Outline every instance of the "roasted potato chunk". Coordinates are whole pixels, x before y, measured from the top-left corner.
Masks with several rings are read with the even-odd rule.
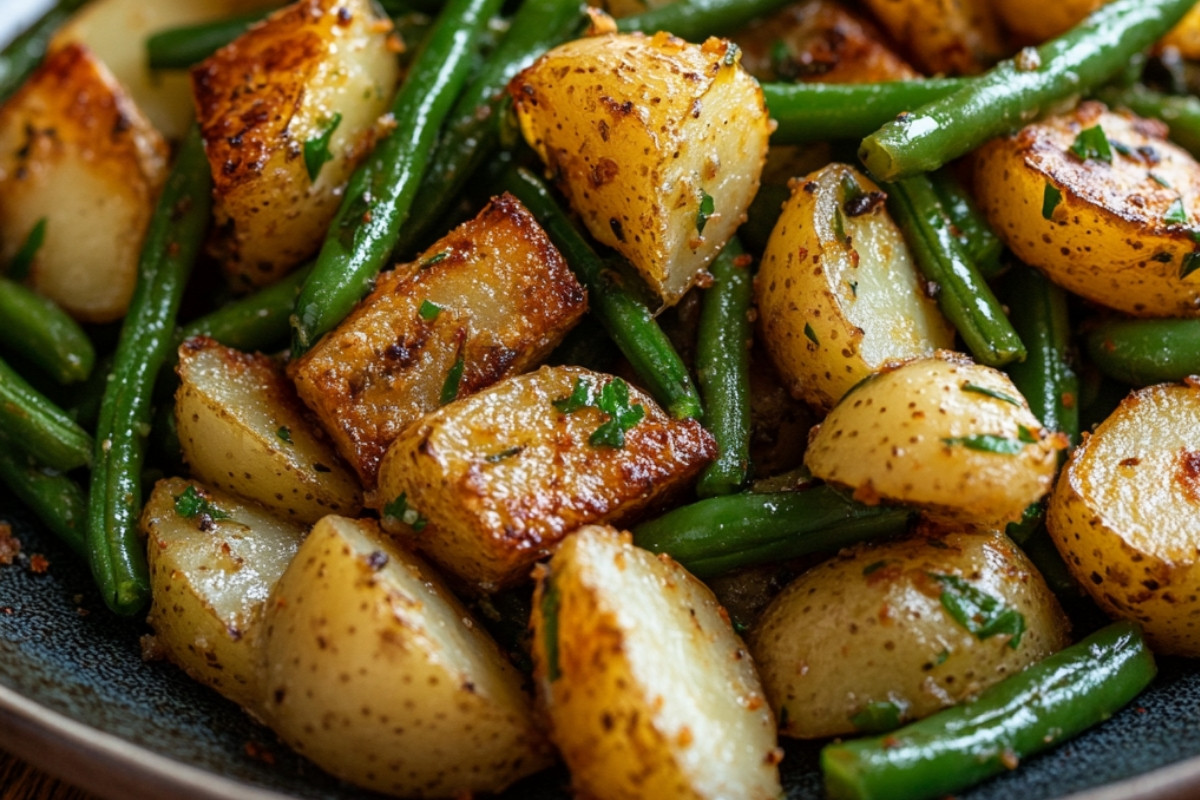
[[[182,453],[194,476],[208,484],[256,501],[282,517],[309,524],[330,513],[351,514],[361,509],[362,499],[358,481],[337,456],[319,428],[311,423],[281,365],[269,357],[242,353],[205,338],[193,338],[181,345],[177,370],[181,380],[176,396],[175,414]]]
[[[823,411],[833,406],[851,387],[889,362],[925,356],[954,345],[954,332],[925,290],[902,234],[884,207],[885,196],[876,184],[852,167],[834,163],[792,183],[792,197],[785,206],[765,250],[755,286],[762,342],[793,394]]]
[[[1064,33],[1106,2],[1106,0],[1058,0],[1052,3],[1046,3],[1039,0],[990,0],[995,12],[1006,28],[1024,43],[1038,44]]]
[[[318,414],[342,455],[355,467],[367,488],[374,488],[380,459],[397,435],[427,412],[533,366],[555,346],[586,310],[586,294],[538,223],[516,199],[506,194],[494,199],[476,218],[463,224],[428,249],[416,262],[379,275],[373,293],[338,327],[289,368],[303,401]]]
[[[1100,103],[1086,102],[1073,111],[1028,126],[1014,136],[997,139],[984,146],[975,156],[975,183],[980,205],[998,234],[1019,258],[1044,272],[1050,280],[1087,299],[1138,316],[1200,316],[1200,258],[1193,231],[1200,223],[1200,166],[1190,154],[1167,141],[1164,123],[1109,111]]]
[[[551,736],[568,765],[577,796],[612,800],[662,798],[772,800],[781,796],[774,722],[766,706],[756,672],[726,614],[707,587],[674,562],[633,546],[628,536],[602,526],[586,526],[568,538],[539,577],[532,620],[534,657],[540,694],[551,723]]]
[[[376,13],[370,0],[303,0],[276,13],[193,69],[192,75],[197,114],[214,180],[214,235],[210,245],[235,289],[248,289],[273,282],[316,252],[334,215],[349,176],[374,145],[398,77],[398,62],[388,42],[390,23]]]
[[[0,109],[0,260],[7,264],[43,219],[44,238],[31,266],[29,283],[82,322],[105,322],[119,319],[126,311],[136,283],[139,253],[159,190],[166,176],[167,145],[105,68],[84,46],[70,45],[55,51]]]
[[[266,719],[285,741],[329,772],[366,788],[410,798],[461,797],[477,792],[498,792],[515,780],[550,764],[550,753],[521,685],[522,677],[505,659],[496,645],[425,563],[382,534],[376,523],[329,516],[318,523],[271,594],[263,621],[261,653],[265,667],[262,710]]]
[[[762,93],[755,81],[739,66],[736,46],[714,38],[699,47],[661,32],[652,37],[612,34],[573,41],[550,51],[511,81],[510,88],[524,137],[558,178],[560,185],[593,236],[629,259],[666,305],[673,305],[696,281],[743,220],[759,184],[770,128]]]
[[[525,580],[533,563],[549,554],[564,536],[583,524],[598,522],[620,524],[683,487],[715,456],[715,440],[694,420],[673,420],[646,395],[619,379],[575,367],[546,367],[534,373],[517,376],[432,413],[403,433],[391,447],[381,466],[379,489],[386,528],[408,539],[448,571],[487,591]]]
[[[1003,54],[995,15],[990,3],[958,0],[866,0],[865,4],[876,17],[884,28],[903,48],[916,65],[927,73],[971,74],[982,72]]]
[[[168,658],[195,679],[250,710],[256,709],[262,691],[256,646],[264,604],[271,589],[292,560],[306,531],[298,525],[275,518],[260,507],[179,477],[158,481],[142,513],[140,529],[146,537],[152,600],[148,620],[155,633],[155,642]]]

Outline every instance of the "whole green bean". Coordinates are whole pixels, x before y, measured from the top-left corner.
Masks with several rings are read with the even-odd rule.
[[[0,360],[0,430],[27,452],[36,454],[41,462],[55,470],[66,471],[87,465],[91,461],[92,439],[88,434],[50,400],[35,389],[4,361]]]
[[[91,569],[107,605],[118,614],[131,615],[140,610],[148,599],[149,589],[145,554],[138,536],[137,525],[142,505],[141,473],[152,416],[151,399],[155,381],[170,352],[180,299],[208,225],[211,200],[211,173],[198,129],[193,125],[184,139],[173,168],[160,196],[140,254],[137,283],[115,352],[112,373],[100,407],[89,501],[87,539]]]
[[[1193,95],[1168,95],[1140,85],[1126,88],[1106,87],[1096,93],[1096,97],[1112,107],[1124,107],[1141,116],[1160,119],[1168,125],[1170,138],[1195,156],[1200,158],[1200,99]]]
[[[193,336],[207,336],[229,347],[245,351],[269,350],[286,342],[289,331],[289,318],[301,287],[312,271],[312,263],[294,271],[279,281],[193,320],[180,328],[175,337],[176,345]]]
[[[57,471],[45,469],[33,461],[16,442],[0,431],[0,479],[45,525],[80,557],[86,557],[87,553],[84,532],[87,514],[87,502],[85,494],[77,482]]]
[[[929,173],[934,190],[955,230],[956,235],[969,259],[974,263],[982,277],[989,280],[1002,273],[1004,265],[1000,262],[1005,247],[1003,242],[994,232],[973,199],[962,186],[946,169]]]
[[[1146,687],[1156,674],[1156,664],[1137,627],[1120,621],[1098,631],[1086,639],[990,687],[976,699],[941,712],[883,736],[830,744],[820,752],[828,796],[834,800],[917,800],[950,795],[1009,768],[1014,761],[1046,749],[1110,717]]]
[[[1133,386],[1144,386],[1165,381],[1179,381],[1190,375],[1200,374],[1200,319],[1115,319],[1100,323],[1087,334],[1085,344],[1089,358],[1106,376]]]
[[[0,104],[8,99],[24,82],[40,63],[50,40],[59,27],[77,10],[85,4],[88,0],[59,0],[55,5],[15,38],[0,51]]]
[[[893,180],[923,171],[931,171],[972,150],[991,138],[1010,133],[1058,102],[1086,92],[1119,74],[1134,55],[1142,51],[1178,22],[1194,3],[1187,0],[1117,0],[1102,6],[1065,34],[1001,63],[965,87],[890,122],[863,140],[859,156],[871,172],[883,180]]]
[[[145,43],[147,62],[150,68],[155,70],[172,69],[187,69],[202,61],[243,34],[251,25],[266,18],[274,9],[263,9],[222,19],[168,29],[149,36]]]
[[[0,345],[20,351],[60,383],[66,384],[86,380],[94,366],[95,354],[91,341],[77,323],[51,300],[14,281],[0,277],[0,319],[5,321],[0,327]]]
[[[421,47],[390,109],[398,127],[382,140],[352,176],[325,239],[313,271],[297,297],[293,326],[293,355],[301,354],[342,320],[366,292],[396,245],[401,225],[407,217],[445,117],[465,83],[470,67],[474,42],[503,0],[449,0]]]
[[[524,168],[508,168],[499,182],[500,189],[509,191],[521,201],[541,223],[576,275],[588,290],[590,307],[653,396],[676,418],[699,418],[702,413],[702,403],[687,368],[646,306],[613,276],[556,202],[543,182]]]
[[[723,36],[757,18],[771,13],[788,4],[789,0],[678,0],[673,3],[617,20],[618,31],[627,32],[642,32],[650,34],[660,31],[667,31],[684,40],[698,42],[710,36]]]

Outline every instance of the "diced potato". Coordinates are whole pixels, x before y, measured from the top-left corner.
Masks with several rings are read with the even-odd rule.
[[[615,18],[619,18],[638,14],[668,5],[679,0],[598,0],[588,5],[597,6]]]
[[[1070,644],[1068,622],[1054,596],[1027,557],[1003,533],[928,529],[923,534],[899,541],[855,546],[809,570],[777,596],[750,632],[749,643],[774,712],[782,720],[780,733],[802,739],[887,730],[973,697],[991,685]]]
[[[673,420],[646,395],[615,378],[575,367],[545,367],[534,373],[517,376],[430,414],[404,432],[390,448],[380,469],[379,498],[383,507],[385,528],[406,538],[455,576],[489,591],[527,579],[533,563],[549,554],[563,537],[580,526],[594,522],[625,523],[640,512],[677,494],[716,454],[715,442],[696,420]],[[628,407],[641,409],[642,416],[623,432],[623,444],[604,443],[595,438],[603,425],[613,429],[612,415],[601,410],[602,392],[617,390],[620,385],[629,388]],[[570,397],[586,397],[586,405],[571,409]]]
[[[1058,451],[1065,446],[1065,437],[1044,431],[1007,375],[953,353],[933,358],[916,360],[872,377],[844,396],[812,434],[804,462],[817,478],[852,488],[862,502],[896,501],[914,504],[945,520],[997,527],[1019,519],[1026,508],[1048,492],[1056,472]]]
[[[903,47],[919,68],[929,73],[972,74],[982,72],[1003,53],[995,15],[990,2],[954,0],[866,0],[865,4],[891,36]]]
[[[861,380],[890,362],[931,355],[937,350],[953,347],[955,334],[923,287],[923,279],[916,269],[902,234],[887,212],[879,186],[852,167],[834,163],[792,183],[792,195],[774,229],[763,256],[755,287],[762,341],[792,393],[820,409],[828,409]]]
[[[514,198],[508,194],[495,198],[476,218],[463,224],[430,247],[416,262],[379,275],[374,290],[338,328],[288,367],[303,400],[318,414],[342,455],[356,468],[367,489],[374,488],[380,460],[395,437],[420,417],[444,404],[443,398],[464,397],[503,378],[527,370],[549,353],[586,310],[586,294],[534,217]]]
[[[1016,135],[992,140],[975,155],[975,184],[979,202],[997,233],[1021,260],[1042,270],[1050,280],[1089,300],[1139,316],[1200,316],[1200,247],[1193,239],[1193,229],[1200,225],[1200,166],[1190,154],[1166,140],[1167,128],[1162,122],[1109,111],[1100,103],[1086,102],[1071,112],[1027,126]],[[1088,137],[1099,140],[1095,146],[1111,150],[1111,157],[1080,156],[1074,149],[1089,155]]]
[[[0,261],[7,263],[44,219],[44,240],[33,261],[29,281],[35,289],[49,297],[80,321],[105,322],[119,319],[127,309],[136,282],[139,253],[166,170],[167,146],[102,64],[83,46],[71,45],[55,51],[0,110]]]
[[[1027,44],[1038,44],[1064,33],[1106,2],[1106,0],[1058,0],[1048,3],[1037,0],[990,0],[998,17],[1009,31]]]
[[[261,652],[265,669],[263,714],[284,741],[331,773],[365,788],[411,798],[467,796],[475,792],[497,792],[515,780],[550,764],[549,750],[521,685],[522,677],[503,657],[497,646],[428,566],[381,533],[376,523],[328,516],[317,524],[270,597],[264,617]]]
[[[775,727],[752,662],[710,590],[673,561],[634,547],[628,537],[610,528],[589,525],[568,538],[539,577],[532,620],[534,657],[541,698],[551,722],[551,736],[569,767],[577,796],[615,800],[650,798],[772,800],[782,796],[777,766],[783,752],[776,748]]]
[[[280,365],[266,356],[245,354],[205,338],[193,338],[180,346],[178,372],[181,378],[175,408],[178,433],[184,459],[196,477],[209,485],[252,499],[286,519],[310,524],[329,513],[352,514],[361,509],[362,499],[357,479],[342,463],[322,434],[310,421]]]
[[[1200,386],[1163,384],[1136,390],[1075,450],[1059,478],[1047,509],[1047,526],[1074,577],[1109,615],[1139,622],[1155,652],[1193,657],[1200,656],[1200,479]]]
[[[303,0],[277,12],[191,71],[198,117],[214,179],[214,237],[210,245],[236,290],[270,284],[316,252],[335,213],[351,173],[373,147],[398,78],[398,61],[389,43],[391,23],[377,15],[370,0]]]
[[[673,305],[699,278],[742,221],[759,185],[771,125],[758,84],[739,66],[736,46],[713,37],[700,47],[660,32],[651,38],[638,34],[597,36],[571,42],[550,51],[511,81],[510,88],[524,137],[558,177],[563,190],[593,236],[628,258],[667,305]]]
[[[269,593],[292,559],[306,531],[293,523],[282,521],[258,507],[192,481],[174,478],[158,481],[143,511],[140,528],[147,540],[152,602],[148,619],[159,649],[193,678],[252,711],[257,705],[262,692],[256,647],[263,607]]]

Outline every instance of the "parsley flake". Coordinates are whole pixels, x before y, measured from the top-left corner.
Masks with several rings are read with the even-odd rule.
[[[485,456],[485,461],[489,463],[498,463],[519,454],[523,448],[519,446],[514,446],[500,451],[496,453]]]
[[[863,576],[868,576],[881,569],[889,563],[887,560],[880,560],[870,564],[863,568],[862,573]]]
[[[441,390],[440,401],[441,405],[445,405],[452,402],[457,398],[459,391],[465,366],[464,359],[460,355],[451,367],[447,374],[445,381]]]
[[[1193,251],[1183,256],[1179,274],[1180,279],[1185,278],[1200,268],[1200,251]]]
[[[304,162],[310,181],[316,181],[324,164],[334,158],[328,147],[331,140],[342,119],[341,113],[336,113],[325,123],[325,127],[312,138],[305,142],[303,149]]]
[[[947,445],[961,445],[972,450],[1008,455],[1015,455],[1020,453],[1024,446],[1019,440],[988,434],[977,434],[967,436],[943,438],[942,442]]]
[[[940,599],[942,605],[955,621],[981,641],[999,634],[1008,634],[1010,638],[1007,645],[1016,650],[1026,628],[1025,618],[1019,611],[1005,605],[1003,601],[974,586],[958,576],[943,574],[927,573],[928,577],[938,582],[942,588]]]
[[[1163,217],[1163,222],[1167,224],[1183,224],[1187,223],[1189,218],[1183,202],[1182,198],[1176,198],[1168,208]]]
[[[806,322],[804,329],[805,336],[815,345],[819,346],[820,342],[815,332],[809,323]]]
[[[589,444],[594,447],[603,446],[617,448],[623,447],[625,442],[625,433],[643,419],[645,412],[643,405],[630,405],[629,385],[621,378],[615,378],[604,386],[596,403],[599,409],[609,415],[610,419],[594,431],[589,438]]]
[[[230,515],[215,506],[212,502],[193,485],[189,485],[181,494],[174,496],[174,506],[176,514],[181,517],[191,519],[196,518],[212,520],[228,519]]]
[[[1046,183],[1043,198],[1042,214],[1043,218],[1048,220],[1052,219],[1054,212],[1062,200],[1062,194],[1060,190],[1052,184]]]
[[[581,408],[593,405],[592,395],[593,385],[584,378],[577,378],[570,396],[552,401],[552,405],[560,412],[564,414],[569,414],[573,413]]]
[[[1149,177],[1157,183],[1165,188],[1172,188],[1172,184],[1164,177],[1157,173],[1153,172],[1148,172]]]
[[[276,432],[276,436],[282,441],[288,444],[294,444],[289,426],[281,426]]]
[[[901,708],[895,703],[887,701],[869,703],[864,709],[850,717],[850,721],[860,733],[875,734],[887,732],[900,727],[902,712]]]
[[[697,232],[703,234],[704,230],[709,219],[715,212],[715,203],[714,198],[705,191],[701,190],[701,198],[697,214],[696,224]]]
[[[449,254],[448,250],[437,253],[420,263],[420,268],[424,269],[439,263],[447,258]]]
[[[1037,443],[1039,440],[1038,436],[1029,428],[1023,425],[1018,425],[1018,440],[1024,443]]]
[[[434,321],[442,310],[442,306],[434,303],[427,299],[422,302],[418,312],[420,318],[426,321]]]
[[[428,520],[415,509],[410,506],[405,492],[401,494],[383,507],[383,516],[410,526],[417,533],[426,527]]]
[[[1092,159],[1112,163],[1112,150],[1108,139],[1101,127],[1097,125],[1090,128],[1085,129],[1079,133],[1070,149],[1082,161]]]
[[[961,390],[965,392],[980,394],[995,399],[1017,406],[1021,405],[1020,401],[1008,394],[982,386],[967,382],[961,386]]]

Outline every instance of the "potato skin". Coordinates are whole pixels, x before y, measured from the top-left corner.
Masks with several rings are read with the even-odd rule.
[[[972,697],[993,684],[1068,645],[1069,622],[1041,576],[1016,545],[1000,532],[927,528],[925,534],[887,543],[856,545],[806,572],[775,598],[751,630],[748,640],[776,716],[785,721],[779,733],[804,739],[860,733],[852,719],[875,703],[891,703],[898,709],[900,722],[915,720]],[[981,639],[962,625],[943,605],[941,575],[954,575],[1022,615],[1025,628],[1018,641],[1006,632]]]
[[[1193,385],[1162,384],[1135,391],[1076,449],[1058,479],[1047,509],[1046,526],[1077,581],[1107,614],[1140,623],[1155,653],[1200,657],[1200,534],[1196,533],[1200,501],[1200,388]]]
[[[1138,316],[1200,316],[1200,274],[1187,274],[1197,246],[1189,232],[1200,224],[1200,166],[1190,154],[1166,140],[1165,124],[1107,110],[1101,103],[1085,102],[1074,111],[1027,126],[1014,136],[995,139],[976,152],[974,173],[977,197],[995,230],[1020,259],[1044,272],[1051,280],[1086,299]],[[1114,146],[1111,165],[1094,159],[1082,161],[1069,150],[1081,130],[1100,125],[1109,140],[1131,150],[1126,156]],[[1042,208],[1048,184],[1061,191],[1061,200],[1047,219]],[[1169,223],[1163,218],[1178,200],[1187,218],[1181,223]]]

